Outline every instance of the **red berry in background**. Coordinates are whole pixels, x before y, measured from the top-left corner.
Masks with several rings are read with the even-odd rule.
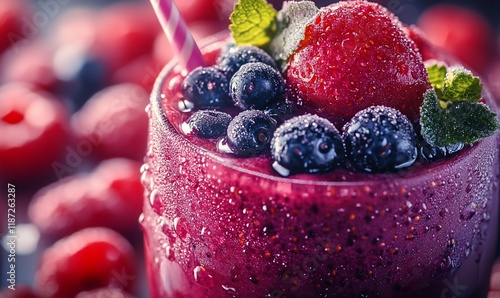
[[[0,0],[0,53],[19,42],[27,38],[32,38],[32,32],[28,31],[27,24],[31,21],[30,19],[33,15],[31,6],[29,2],[24,0],[18,0],[14,1],[10,0]]]
[[[493,30],[486,19],[476,12],[466,8],[450,4],[440,4],[431,7],[424,11],[420,16],[417,23],[418,26],[432,43],[444,49],[465,63],[465,65],[480,73],[484,73],[490,62],[494,54],[494,35]]]
[[[59,81],[54,72],[52,65],[52,61],[54,57],[54,50],[50,47],[48,43],[42,40],[29,41],[15,46],[5,52],[1,60],[0,77],[0,81],[4,83],[13,82],[21,82],[29,84],[46,91],[53,92],[57,91]]]
[[[118,233],[106,228],[88,228],[80,231],[60,240],[44,251],[40,259],[34,280],[34,291],[42,297],[61,298],[73,297],[81,292],[106,287],[121,288],[128,292],[132,290],[137,277],[137,271],[133,249],[130,243]]]
[[[72,122],[72,127],[77,140],[90,142],[93,146],[90,156],[97,160],[102,160],[115,157],[123,157],[132,159],[141,160],[144,156],[146,147],[148,130],[148,118],[145,112],[145,108],[149,101],[149,94],[144,88],[138,85],[126,83],[108,87],[95,94],[78,112],[73,115]]]
[[[234,5],[237,1],[233,0],[174,0],[174,1],[179,9],[180,13],[186,21],[186,22],[190,23],[195,21],[206,20],[211,20],[219,22],[223,22],[228,20],[230,13],[233,11]]]
[[[151,54],[147,54],[135,59],[129,63],[120,68],[115,72],[110,80],[110,84],[132,83],[138,85],[142,87],[149,93],[152,89],[155,81],[158,75],[162,69],[164,65],[157,62]]]
[[[15,181],[28,181],[35,178],[42,178],[53,174],[51,165],[61,157],[63,150],[69,139],[69,115],[62,103],[48,94],[35,90],[27,85],[12,83],[0,86],[0,129],[2,137],[0,139],[0,177]]]
[[[128,63],[141,56],[151,52],[156,36],[162,30],[150,4],[146,2],[140,3],[123,2],[110,5],[101,10],[94,20],[97,27],[96,38],[94,43],[91,48],[92,53],[107,63],[111,73]]]
[[[132,160],[122,159],[111,159],[103,162],[96,167],[92,173],[75,175],[64,179],[47,186],[36,193],[28,209],[29,218],[43,234],[57,237],[66,236],[84,228],[100,226],[110,228],[127,235],[137,234],[139,232],[138,225],[138,219],[142,209],[143,188],[140,181],[140,163]]]
[[[68,9],[60,13],[56,18],[53,23],[51,31],[51,38],[56,47],[72,45],[82,47],[89,47],[96,42],[97,34],[99,29],[96,22],[96,17],[99,13],[99,10],[90,7],[76,6]]]
[[[97,289],[89,291],[82,292],[78,294],[75,298],[132,298],[134,297],[130,294],[118,288],[99,288],[101,289]]]
[[[423,94],[428,89],[427,74],[421,57],[415,50],[415,44],[408,38],[401,25],[388,10],[377,4],[359,1],[345,1],[321,9],[315,20],[306,27],[305,37],[290,58],[286,75],[288,87],[301,97],[305,106],[319,111],[338,125],[342,125],[359,111],[372,105],[382,105],[394,108],[400,111],[413,121],[419,118],[419,111]]]
[[[191,33],[193,34],[193,38],[197,41],[200,46],[202,46],[205,38],[227,29],[227,24],[222,22],[214,21],[198,21],[189,24],[189,28]],[[167,64],[171,59],[175,57],[175,52],[173,48],[167,38],[165,34],[162,32],[158,34],[158,35],[155,41],[153,49],[153,56],[155,60],[158,64],[163,65]]]

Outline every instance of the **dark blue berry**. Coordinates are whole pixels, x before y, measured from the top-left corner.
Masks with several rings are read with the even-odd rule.
[[[196,109],[205,108],[220,108],[226,106],[231,105],[231,100],[229,93],[228,81],[224,74],[214,67],[198,67],[187,75],[182,84],[182,93],[185,98],[193,103]]]
[[[217,111],[205,110],[201,110],[196,112],[188,119],[187,123],[192,133],[201,138],[215,138],[221,136],[225,134],[228,126],[232,118],[229,114],[223,112]]]
[[[285,84],[281,75],[277,70],[266,64],[259,62],[249,63],[242,66],[234,75],[230,81],[230,94],[236,106],[242,109],[258,109],[263,110],[275,103],[284,100],[285,90]]]
[[[344,125],[343,132],[343,137],[348,158],[354,167],[360,170],[368,172],[381,172],[392,171],[410,166],[414,163],[417,157],[416,136],[414,129],[407,117],[398,111],[392,108],[381,106],[372,106],[357,113],[349,122]]]
[[[289,119],[279,126],[274,135],[271,145],[271,151],[272,157],[276,162],[272,165],[279,173],[285,176],[289,174],[298,173],[308,173],[325,172],[333,169],[341,165],[345,158],[345,151],[340,134],[333,124],[328,120],[315,115],[303,115]]]
[[[420,148],[420,153],[423,158],[429,161],[432,161],[440,159],[451,155],[458,152],[464,148],[464,144],[463,143],[459,143],[448,146],[438,147],[432,146],[427,143],[428,142],[423,141],[423,143]]]
[[[255,46],[232,46],[234,47],[229,47],[221,53],[217,60],[217,64],[220,69],[224,72],[229,80],[240,68],[240,67],[247,63],[257,62],[261,62],[269,65],[274,68],[277,68],[276,64],[270,55],[263,50]]]
[[[279,121],[284,121],[290,118],[291,118],[296,109],[296,105],[291,102],[284,101],[280,101],[272,105],[264,111],[266,114],[270,116]]]
[[[105,84],[107,74],[106,73],[107,70],[102,61],[96,57],[80,54],[68,61],[69,64],[65,64],[64,71],[59,71],[58,75],[62,82],[61,86],[62,86],[61,92],[63,96],[69,99],[72,110],[76,111],[84,105],[88,99],[103,88]]]
[[[248,110],[242,112],[233,118],[228,127],[227,134],[227,143],[229,147],[236,155],[243,156],[257,156],[268,148],[274,132],[276,128],[276,121],[261,111],[257,110]]]

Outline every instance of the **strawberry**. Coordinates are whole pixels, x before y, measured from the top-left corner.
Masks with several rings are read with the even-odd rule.
[[[357,112],[370,106],[377,105],[388,106],[399,110],[413,121],[418,119],[423,94],[429,86],[425,67],[413,41],[406,35],[401,24],[388,10],[377,4],[361,1],[345,1],[322,8],[313,21],[307,25],[304,38],[290,58],[286,75],[288,86],[304,105],[326,115],[337,124],[342,125]]]

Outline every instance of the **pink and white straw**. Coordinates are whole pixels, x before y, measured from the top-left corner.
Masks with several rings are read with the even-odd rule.
[[[200,66],[205,66],[202,54],[186,24],[173,0],[150,0],[161,25],[171,44],[174,48],[177,54],[179,62],[184,66],[187,71],[190,71]]]

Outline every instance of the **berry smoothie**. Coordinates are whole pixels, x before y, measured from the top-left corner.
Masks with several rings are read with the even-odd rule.
[[[167,66],[157,80],[147,111],[150,121],[150,137],[146,161],[141,170],[145,194],[143,214],[140,219],[144,234],[151,297],[425,297],[486,297],[489,277],[495,254],[498,221],[499,173],[498,133],[467,144],[430,145],[423,140],[433,131],[425,121],[418,128],[414,107],[397,104],[393,107],[386,107],[375,101],[373,107],[347,108],[337,115],[333,106],[321,109],[322,103],[307,93],[297,78],[285,80],[287,90],[291,81],[308,94],[290,95],[305,100],[293,108],[279,108],[284,118],[268,112],[272,104],[238,91],[246,76],[239,73],[243,67],[230,75],[241,78],[218,84],[230,87],[229,101],[235,101],[226,107],[227,97],[215,97],[199,100],[187,86],[191,77],[174,62]],[[387,150],[373,153],[371,158],[358,147],[376,146],[377,137],[358,139],[356,118],[367,122],[384,117],[364,129],[399,137],[399,145],[393,148],[387,137],[382,142]],[[225,66],[223,58],[233,40],[225,34],[214,38],[203,50],[207,64]],[[300,163],[294,161],[294,153],[281,153],[278,148],[293,146],[302,158]],[[257,143],[249,143],[242,127],[252,127]],[[480,99],[495,111],[494,100],[483,90]],[[262,77],[276,86],[280,84],[266,69]],[[258,72],[267,67],[260,60],[250,71]],[[273,94],[268,98],[290,102]],[[433,92],[426,92],[424,102],[433,96]],[[296,54],[288,71],[293,73]],[[193,116],[206,107],[210,112]],[[315,142],[319,144],[314,150],[307,144]],[[290,137],[289,131],[302,131]],[[211,119],[207,130],[204,119]],[[306,120],[313,124],[300,127]],[[411,85],[418,90],[418,81]],[[301,147],[295,142],[302,139]],[[379,82],[381,89],[386,82]]]

